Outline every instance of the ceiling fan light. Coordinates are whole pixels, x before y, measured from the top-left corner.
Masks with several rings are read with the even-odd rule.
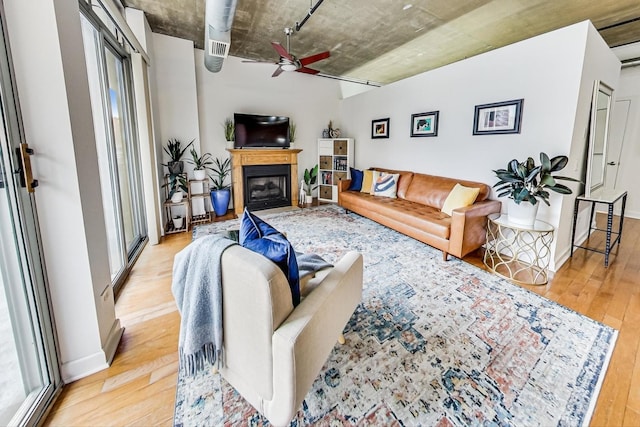
[[[295,71],[297,68],[297,66],[293,64],[284,64],[280,66],[283,71],[287,71],[287,72],[291,71]]]

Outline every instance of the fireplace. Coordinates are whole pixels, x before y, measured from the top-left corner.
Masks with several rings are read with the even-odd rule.
[[[287,206],[291,206],[291,183],[290,166],[285,164],[279,164],[275,165],[259,165],[243,166],[243,181],[244,205],[250,210],[259,210]]]
[[[254,197],[261,199],[269,195],[279,200],[266,203],[262,200],[249,208],[256,210],[285,206],[298,206],[298,185],[291,185],[291,179],[295,182],[298,178],[297,161],[297,155],[302,149],[289,149],[227,149],[231,155],[232,173],[233,201],[235,214],[241,216],[250,195],[245,195],[245,187],[250,192],[246,185],[245,170],[249,170],[252,177],[264,178],[286,176],[284,185],[280,185],[281,178],[269,180],[257,181],[257,186],[264,186],[261,191],[260,187],[255,188]],[[284,195],[276,194],[274,186],[278,186]],[[262,169],[263,166],[272,167],[277,169]],[[250,172],[255,167],[261,167],[256,169],[258,173]],[[281,199],[289,200],[288,205]]]

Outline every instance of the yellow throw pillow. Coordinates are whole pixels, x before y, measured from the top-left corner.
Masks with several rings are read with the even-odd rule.
[[[363,177],[362,186],[360,191],[366,193],[370,193],[371,191],[373,180],[373,170],[364,170],[363,173]]]
[[[451,217],[453,209],[469,206],[475,202],[480,190],[479,188],[471,188],[456,184],[447,197],[440,212],[446,213]]]

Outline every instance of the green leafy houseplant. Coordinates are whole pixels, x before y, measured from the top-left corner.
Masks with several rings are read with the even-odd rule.
[[[292,121],[291,120],[289,127],[289,137],[290,143],[294,143],[296,139],[296,124]]]
[[[214,173],[210,176],[212,183],[210,195],[213,208],[216,216],[220,216],[226,214],[230,199],[230,190],[228,185],[225,185],[225,181],[231,170],[229,157],[223,160],[219,158],[214,158],[213,166],[209,169]]]
[[[199,156],[197,152],[194,148],[191,148],[190,152],[192,159],[187,160],[190,164],[194,165],[194,170],[205,170],[210,168],[210,165],[213,165],[212,156],[210,153],[205,153]]]
[[[179,191],[184,191],[182,192],[188,193],[188,184],[183,174],[176,174],[170,173],[168,179],[167,183],[162,186],[164,187],[168,186],[169,188],[168,198],[171,199],[174,194]]]
[[[214,173],[209,176],[212,181],[212,191],[219,190],[227,189],[230,187],[224,183],[229,174],[231,169],[230,164],[230,159],[228,158],[222,160],[219,158],[215,158],[210,169]]]
[[[540,165],[535,165],[535,161],[530,157],[523,162],[513,159],[508,164],[507,169],[492,170],[500,180],[494,186],[498,197],[507,196],[517,204],[526,201],[535,206],[540,199],[549,206],[549,190],[562,194],[571,194],[572,190],[556,181],[559,180],[581,182],[577,179],[551,174],[563,169],[568,163],[568,156],[557,156],[550,159],[546,153],[540,152]]]
[[[224,130],[225,140],[228,141],[233,141],[235,136],[234,132],[235,130],[234,121],[230,118],[226,118],[223,124],[222,125]]]
[[[180,160],[188,148],[192,145],[195,140],[192,140],[187,146],[183,148],[181,147],[182,143],[177,139],[169,139],[167,146],[164,147],[164,151],[169,155],[170,161],[166,164],[162,164],[169,169],[170,174],[178,174],[182,173],[183,169],[183,164]]]
[[[317,163],[312,169],[305,169],[304,174],[305,192],[307,196],[311,196],[313,190],[317,188],[316,181],[317,183],[318,169]]]
[[[178,139],[169,139],[167,146],[164,147],[164,151],[168,154],[172,162],[176,162],[180,161],[183,155],[186,151],[193,143],[196,140],[192,140],[186,147],[182,148],[181,143]]]

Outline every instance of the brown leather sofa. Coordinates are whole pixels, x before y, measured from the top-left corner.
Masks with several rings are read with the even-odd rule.
[[[485,242],[487,218],[489,214],[501,211],[501,202],[487,199],[490,193],[490,187],[483,183],[467,181],[412,172],[373,168],[379,171],[400,174],[398,182],[396,199],[376,196],[356,191],[349,191],[350,180],[339,181],[338,204],[348,211],[352,211],[443,251],[443,259],[447,261],[448,253],[460,258],[480,247]],[[453,210],[452,217],[440,211],[449,193],[456,183],[468,187],[481,188],[476,200],[471,206]]]

